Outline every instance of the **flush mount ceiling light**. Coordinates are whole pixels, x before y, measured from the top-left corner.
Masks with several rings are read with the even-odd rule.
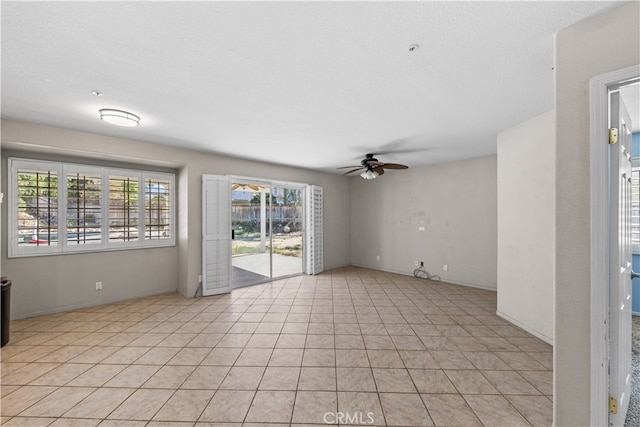
[[[136,115],[122,110],[110,109],[99,109],[100,119],[108,123],[120,126],[127,127],[134,127],[138,126],[140,121],[140,117]]]

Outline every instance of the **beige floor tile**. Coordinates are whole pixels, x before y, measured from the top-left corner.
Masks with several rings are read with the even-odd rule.
[[[135,389],[131,388],[122,388],[110,389],[102,388],[97,390],[76,405],[64,414],[64,417],[94,419],[102,419],[109,415],[112,411],[126,400],[130,395],[134,393]]]
[[[386,335],[363,335],[365,346],[367,350],[383,349],[390,350],[395,350],[395,346],[390,336]]]
[[[369,358],[365,350],[337,349],[336,352],[336,366],[341,367],[369,367],[370,365]]]
[[[527,382],[524,378],[514,371],[480,371],[498,390],[502,395],[536,395],[541,393],[536,388]]]
[[[201,365],[228,366],[233,365],[242,351],[242,348],[221,348],[217,347],[212,349],[210,353],[205,358],[201,363]]]
[[[190,389],[213,390],[217,389],[220,385],[231,368],[227,366],[198,366],[180,387],[182,389]]]
[[[371,368],[351,368],[337,368],[337,390],[342,391],[373,392],[377,391]]]
[[[276,345],[279,335],[277,334],[262,334],[254,333],[249,340],[246,345],[247,347],[254,348],[266,348],[273,349]]]
[[[165,365],[152,376],[142,387],[146,389],[178,389],[183,383],[192,373],[195,369],[195,366],[191,366]]]
[[[48,417],[14,417],[7,422],[2,424],[3,426],[8,427],[41,427],[48,426],[52,423],[56,421],[56,418]]]
[[[401,335],[392,335],[391,338],[397,350],[425,350],[425,347],[422,342],[417,336]]]
[[[318,334],[308,334],[306,339],[305,348],[316,349],[331,349],[335,348],[335,344],[334,335],[328,335],[326,334],[322,335]]]
[[[332,367],[301,367],[300,376],[298,386],[298,390],[334,391],[336,390],[336,370]]]
[[[390,426],[432,426],[433,423],[419,395],[414,393],[409,394],[403,393],[380,393],[380,398],[386,422]]]
[[[365,349],[364,341],[361,335],[335,335],[335,349]]]
[[[292,391],[264,391],[258,390],[254,398],[246,418],[245,422],[276,423],[289,423],[291,420],[296,393]]]
[[[69,386],[101,387],[108,381],[128,366],[126,365],[95,365],[83,373],[67,384]]]
[[[422,394],[421,396],[428,410],[430,415],[436,426],[475,426],[482,427],[480,421],[464,399],[458,394]]]
[[[176,355],[180,350],[180,348],[174,347],[154,347],[133,362],[133,364],[140,365],[164,365]]]
[[[498,390],[478,371],[462,370],[445,370],[446,374],[461,394],[500,394]]]
[[[147,427],[147,421],[140,421],[118,420],[104,420],[98,425],[101,427]]]
[[[150,350],[150,347],[124,347],[122,348],[103,360],[101,363],[110,364],[131,364]]]
[[[273,352],[269,361],[269,366],[293,366],[297,367],[301,366],[304,354],[304,350],[300,348],[275,348]]]
[[[305,349],[303,358],[302,362],[302,366],[331,367],[335,367],[335,350],[331,349]]]
[[[472,370],[475,368],[471,362],[466,358],[462,352],[458,351],[429,351],[438,364],[441,369],[467,369]]]
[[[109,419],[134,420],[150,420],[172,395],[175,390],[143,389],[137,389],[130,397],[108,416]]]
[[[103,387],[114,387],[137,388],[141,386],[159,370],[161,366],[145,365],[132,365],[127,367],[104,384]]]
[[[51,386],[24,386],[15,391],[2,399],[2,405],[0,405],[1,415],[4,416],[16,416],[35,403],[57,390],[57,387]]]
[[[334,327],[336,335],[361,335],[360,327],[355,321],[355,315],[353,321],[355,322],[343,323],[338,323],[337,319]],[[335,318],[340,315],[334,315],[334,319]]]
[[[254,391],[242,391],[218,390],[214,395],[210,402],[201,415],[199,422],[243,422],[251,404],[255,393]]]
[[[300,368],[296,367],[267,367],[264,373],[259,386],[259,390],[297,390],[298,383],[300,372]]]
[[[101,346],[97,346],[91,348],[77,356],[69,360],[70,363],[88,363],[90,364],[99,363],[120,349],[120,347]]]
[[[390,369],[372,368],[378,392],[403,393],[415,393],[416,389],[410,376],[406,369]]]
[[[284,322],[262,322],[257,326],[255,333],[258,334],[279,334],[283,328]]]
[[[335,329],[334,323],[325,323],[311,322],[307,331],[307,335],[334,335]]]
[[[281,334],[278,339],[275,348],[296,348],[300,349],[304,348],[306,340],[306,334]]]
[[[441,370],[436,370],[428,369],[430,370],[418,369],[409,369],[409,373],[418,391],[422,393],[457,393],[457,390],[446,374]]]
[[[338,393],[338,413],[329,415],[326,420],[330,423],[335,419],[342,425],[354,424],[357,425],[386,425],[379,397],[377,393],[342,391]]]
[[[270,348],[251,348],[247,347],[242,350],[242,352],[235,363],[236,366],[267,366],[271,357],[273,350]]]
[[[67,411],[96,390],[95,388],[85,387],[62,387],[48,395],[24,411],[20,413],[21,416],[34,417],[59,417]]]
[[[229,333],[224,336],[218,343],[215,347],[224,347],[241,348],[245,347],[247,343],[251,337],[251,334],[245,333],[242,334],[238,333]]]
[[[367,350],[367,354],[372,368],[404,368],[404,365],[400,356],[399,352],[395,350]]]
[[[469,352],[465,351],[463,353],[466,358],[478,369],[483,370],[510,370],[512,369],[492,352],[479,351],[481,352]]]
[[[51,371],[61,366],[59,363],[29,363],[23,365],[7,374],[4,371],[4,363],[3,365],[1,381],[2,385],[25,385],[32,382]]]
[[[215,393],[213,390],[178,390],[164,405],[153,418],[153,420],[170,421],[197,421],[203,411]]]
[[[337,411],[337,392],[309,391],[299,391],[296,396],[292,421],[294,423],[303,424],[307,423],[312,424],[325,424],[325,414],[335,414]]]
[[[397,353],[399,353],[402,360],[406,368],[423,369],[436,369],[440,367],[435,360],[428,351],[401,350]]]
[[[209,354],[211,350],[210,348],[197,348],[187,347],[182,349],[171,359],[167,363],[167,365],[199,365],[205,358]]]
[[[507,396],[507,398],[514,407],[534,426],[540,426],[540,427],[552,425],[552,420],[553,406],[552,401],[545,397],[541,396]]]
[[[503,396],[497,395],[493,396],[481,395],[463,395],[466,401],[484,425],[503,427],[528,426],[530,425],[522,416]]]
[[[192,340],[198,335],[194,333],[172,333],[159,343],[158,346],[165,347],[183,347],[187,346],[190,342]]]
[[[49,424],[49,427],[95,427],[102,421],[98,419],[74,418],[58,418],[51,424]]]
[[[437,425],[481,426],[479,415],[486,425],[517,424],[526,416],[532,425],[549,425],[551,418],[553,352],[550,346],[496,316],[495,293],[361,268],[347,267],[312,276],[300,276],[238,289],[227,295],[187,300],[174,293],[12,322],[12,342],[2,350],[2,423],[28,426],[30,421],[68,425],[110,425],[159,427],[218,426],[277,427],[281,425],[315,425],[334,422],[344,425],[417,425],[430,424],[425,405]],[[29,410],[49,411],[50,393],[60,393],[59,386],[76,390],[104,386],[78,402],[59,418],[14,416]],[[63,407],[78,397],[63,395]],[[369,409],[375,420],[368,423]],[[494,415],[504,409],[504,418]],[[469,394],[462,396],[456,386]]]
[[[220,386],[220,389],[229,390],[256,390],[262,378],[265,368],[263,367],[239,367],[233,366]]]
[[[549,396],[553,394],[553,376],[552,371],[517,371],[521,376],[525,378],[528,382],[538,389],[542,394]]]
[[[57,367],[29,383],[31,385],[42,385],[63,386],[86,371],[91,368],[92,364],[80,364],[66,363]]]

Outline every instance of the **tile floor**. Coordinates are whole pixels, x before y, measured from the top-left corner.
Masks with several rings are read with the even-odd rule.
[[[550,426],[552,414],[552,347],[495,316],[496,293],[360,268],[350,267],[329,271],[317,276],[304,276],[238,289],[228,295],[191,299],[169,294],[12,322],[11,343],[1,350],[2,387],[1,424],[11,426],[209,426],[333,424],[411,426]]]

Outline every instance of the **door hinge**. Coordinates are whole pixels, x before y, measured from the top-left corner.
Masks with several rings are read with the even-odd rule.
[[[617,143],[618,141],[618,129],[616,128],[610,128],[609,131],[609,144],[611,144],[612,145]]]
[[[617,401],[614,397],[610,396],[609,397],[609,412],[612,414],[617,414]]]

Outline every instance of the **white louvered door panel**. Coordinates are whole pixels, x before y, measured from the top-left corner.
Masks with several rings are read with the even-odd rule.
[[[305,246],[306,252],[306,273],[313,275],[321,273],[324,267],[323,262],[323,187],[310,185],[306,189],[306,218],[307,222],[306,227],[306,242]]]
[[[203,175],[203,206],[202,223],[203,242],[202,253],[203,257],[202,264],[202,295],[206,296],[230,292],[231,241],[230,202],[231,192],[229,178],[225,176]]]

